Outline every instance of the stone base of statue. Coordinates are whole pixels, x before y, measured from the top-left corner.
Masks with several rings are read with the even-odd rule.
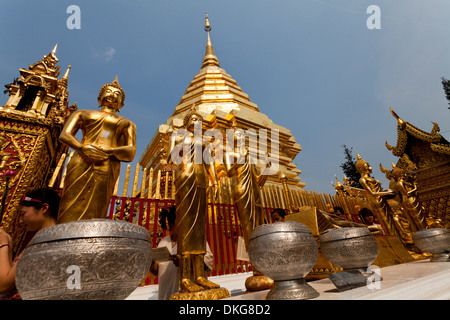
[[[225,288],[217,288],[215,289],[209,289],[196,292],[184,292],[173,294],[170,298],[170,300],[218,300],[227,298],[231,297],[229,291]]]
[[[272,288],[274,284],[274,281],[268,277],[264,275],[255,275],[248,277],[245,282],[246,293],[249,293],[259,291],[267,290]]]
[[[94,219],[70,222],[48,227],[39,231],[24,251],[17,265],[16,276],[16,286],[23,300],[121,300],[129,296],[140,284],[147,274],[152,262],[151,243],[148,231],[144,228],[127,222],[102,219]]]

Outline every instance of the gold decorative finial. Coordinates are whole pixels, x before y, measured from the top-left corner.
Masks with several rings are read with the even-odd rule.
[[[405,129],[406,125],[405,121],[400,118],[394,111],[392,108],[393,107],[390,107],[390,111],[392,115],[396,118],[398,122],[398,126],[403,129],[404,127]]]
[[[120,87],[118,79],[118,78],[117,74],[116,76],[112,83],[115,84],[119,85],[119,87]]]
[[[385,141],[385,145],[388,150],[392,150],[395,148],[393,146],[389,145],[387,141]]]
[[[210,37],[210,32],[212,28],[209,21],[208,16],[206,12],[205,19],[205,24],[204,29],[207,33],[207,44],[204,58],[203,59],[202,65],[201,69],[207,66],[215,66],[220,67],[220,65],[218,59],[215,55],[212,45]]]
[[[71,68],[71,66],[69,65],[63,77],[63,79],[67,79],[66,80],[68,79],[69,71]]]
[[[57,51],[58,44],[56,44],[53,49],[52,52],[54,54],[56,54],[56,49]]]
[[[205,21],[205,25],[204,29],[207,33],[208,32],[212,29],[210,24],[209,22],[208,15],[206,12]]]

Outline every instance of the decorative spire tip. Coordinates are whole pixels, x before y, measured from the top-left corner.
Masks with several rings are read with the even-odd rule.
[[[204,30],[207,32],[209,32],[212,28],[209,22],[208,15],[206,12],[205,17],[205,23]]]

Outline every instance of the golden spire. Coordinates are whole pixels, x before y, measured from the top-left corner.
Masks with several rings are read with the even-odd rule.
[[[69,72],[69,71],[71,68],[71,66],[69,65],[63,77],[63,79],[64,79],[68,80]]]
[[[69,72],[71,68],[71,66],[69,65],[62,79],[59,80],[59,83],[67,89],[68,82]]]
[[[57,43],[56,43],[52,51],[49,55],[54,61],[54,63],[60,62],[58,61],[60,60],[56,57],[56,53],[58,45]]]
[[[212,29],[210,24],[209,21],[207,13],[206,12],[205,21],[205,25],[204,29],[207,33],[207,44],[204,58],[203,59],[202,65],[201,69],[207,66],[215,66],[220,67],[220,65],[218,59],[215,55],[211,41],[209,32]]]

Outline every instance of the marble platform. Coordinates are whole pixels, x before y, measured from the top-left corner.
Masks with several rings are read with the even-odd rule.
[[[333,284],[328,278],[308,282],[314,289],[320,293],[320,296],[312,300],[450,300],[450,262],[431,262],[428,260],[422,260],[413,262],[390,266],[379,269],[379,274],[382,278],[381,282],[374,278],[370,285],[346,291],[339,292]],[[243,274],[228,275],[209,278],[214,282],[228,289],[231,295],[227,300],[243,301],[254,300],[264,300],[269,290],[253,293],[244,294],[245,290],[244,282],[247,277],[251,275],[250,273],[241,273]],[[158,290],[157,284],[137,288],[126,300],[157,300]]]

